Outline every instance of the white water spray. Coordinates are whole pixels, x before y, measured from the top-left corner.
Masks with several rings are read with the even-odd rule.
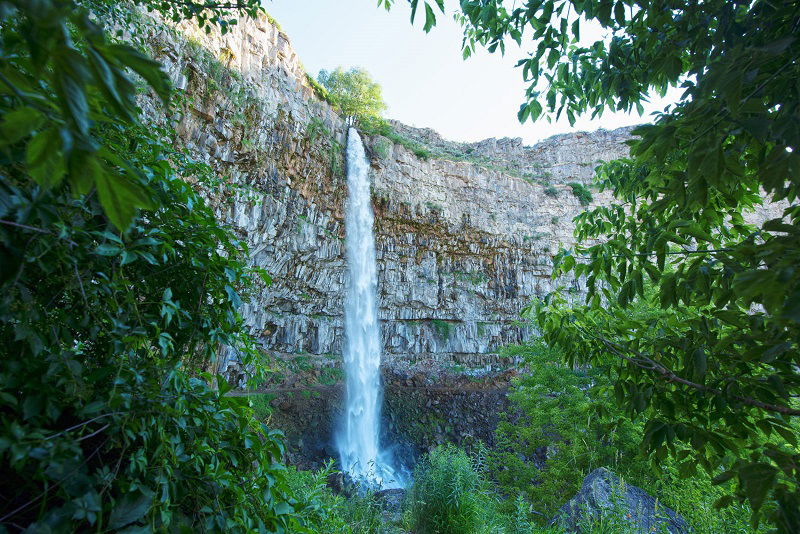
[[[342,466],[356,481],[385,488],[403,487],[404,483],[388,455],[379,447],[380,417],[382,397],[380,375],[381,348],[376,293],[377,287],[376,258],[373,231],[374,218],[371,203],[369,172],[369,165],[360,136],[354,128],[349,128],[347,148],[347,178],[349,194],[345,221],[347,258],[350,280],[345,306],[346,343],[344,357],[346,380],[346,404],[344,417],[337,441]]]

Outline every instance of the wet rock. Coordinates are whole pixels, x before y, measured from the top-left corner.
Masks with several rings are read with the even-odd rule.
[[[628,522],[635,531],[643,534],[666,531],[672,534],[682,534],[691,532],[684,518],[672,510],[664,506],[654,498],[638,487],[626,484],[612,472],[604,468],[600,468],[591,472],[584,480],[581,488],[575,496],[562,507],[551,522],[552,525],[560,524],[569,532],[580,533],[580,521],[598,518],[602,515],[615,514],[624,521]]]
[[[326,482],[326,486],[331,489],[332,492],[336,494],[340,494],[344,492],[345,486],[344,476],[342,472],[338,471],[328,474]]]
[[[393,512],[401,512],[403,501],[406,494],[406,489],[395,489],[386,489],[375,492],[374,499],[383,510]]]

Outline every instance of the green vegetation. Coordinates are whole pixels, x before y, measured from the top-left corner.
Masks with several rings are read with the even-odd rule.
[[[558,190],[555,186],[551,185],[546,185],[544,188],[544,194],[554,198],[558,197],[559,192]]]
[[[471,272],[457,271],[452,272],[454,280],[461,282],[466,282],[472,285],[479,285],[487,281],[487,277],[485,273],[480,271]]]
[[[444,341],[448,339],[450,335],[452,327],[450,323],[444,320],[436,319],[430,320],[430,324],[438,337]]]
[[[420,462],[414,472],[414,483],[409,493],[408,502],[410,525],[416,533],[465,534],[481,532],[490,532],[496,518],[494,514],[494,500],[490,495],[487,483],[466,453],[451,446],[436,448]]]
[[[176,132],[139,123],[134,72],[168,104],[171,89],[158,64],[124,42],[112,41],[82,7],[69,0],[50,3],[15,3],[15,11],[6,10],[0,32],[2,180],[0,184],[0,425],[0,460],[2,464],[0,530],[26,528],[30,531],[200,530],[207,531],[304,530],[305,503],[293,497],[280,464],[284,447],[280,434],[260,425],[244,399],[224,396],[230,387],[213,372],[221,345],[236,351],[247,368],[260,375],[262,359],[236,311],[257,277],[269,284],[267,273],[245,268],[246,251],[182,177],[206,184],[216,180],[207,166],[195,163],[171,145]],[[176,20],[193,15],[201,26],[215,24],[225,33],[237,12],[259,13],[258,2],[244,2],[238,12],[188,1],[180,4],[142,3]]]
[[[302,471],[290,466],[286,472],[287,483],[291,491],[300,500],[309,504],[302,512],[302,518],[306,524],[313,527],[311,531],[315,534],[377,534],[382,524],[380,510],[371,493],[346,498],[335,494],[326,486],[327,478],[333,471],[332,460],[322,469],[316,472]]]
[[[382,113],[387,106],[383,101],[381,88],[365,70],[357,68],[352,68],[346,72],[340,67],[333,71],[321,70],[317,78],[319,82],[326,90],[331,102],[346,119],[348,124],[355,125],[365,124],[380,119]]]
[[[661,502],[682,514],[697,533],[728,533],[749,532],[749,510],[741,505],[719,510],[714,509],[714,502],[725,493],[723,489],[712,485],[709,479],[686,479],[680,476],[680,464],[667,460],[654,469],[639,451],[645,424],[627,420],[608,394],[610,368],[575,370],[565,366],[559,353],[538,342],[531,345],[506,348],[503,355],[523,357],[527,371],[514,385],[509,395],[513,409],[499,424],[496,433],[496,447],[489,452],[489,471],[502,494],[522,497],[528,503],[532,522],[551,518],[564,503],[578,491],[585,476],[598,467],[607,467],[629,483],[642,487]],[[509,500],[502,503],[501,510],[509,513],[515,505]]]
[[[695,533],[706,534],[763,533],[767,528],[753,529],[749,524],[750,508],[740,503],[718,511],[713,504],[726,491],[707,480],[682,477],[679,462],[668,460],[654,468],[639,447],[644,431],[644,423],[627,421],[608,394],[608,369],[574,370],[563,365],[561,355],[539,342],[534,344],[506,348],[502,355],[523,357],[526,370],[511,389],[511,409],[496,430],[496,446],[489,450],[479,444],[474,448],[474,458],[452,445],[440,446],[419,462],[405,504],[404,527],[412,532],[429,533],[433,532],[563,534],[563,529],[545,526],[562,505],[578,491],[585,476],[597,467],[607,467],[621,476],[623,483],[637,485],[685,517]],[[585,517],[580,525],[581,532],[600,534],[634,533],[626,519],[627,510],[617,504],[592,519]]]
[[[312,76],[306,72],[306,79],[314,91],[317,96],[322,100],[335,105],[335,102],[326,88]]]
[[[259,422],[268,423],[271,417],[273,410],[271,402],[275,397],[275,395],[267,394],[252,394],[247,397],[254,416]]]
[[[377,157],[382,160],[386,160],[388,158],[391,147],[391,142],[387,139],[381,137],[376,140],[373,146],[373,149]]]
[[[616,401],[627,418],[646,421],[642,445],[655,462],[678,461],[682,475],[713,479],[727,491],[718,506],[747,502],[752,509],[754,521],[767,520],[781,533],[800,532],[800,452],[797,441],[800,387],[800,209],[794,204],[800,194],[800,135],[796,126],[800,97],[794,88],[800,74],[797,8],[791,3],[704,0],[678,8],[670,2],[524,0],[509,10],[502,2],[461,1],[457,14],[464,27],[463,55],[468,58],[479,46],[504,53],[506,39],[531,45],[530,54],[518,64],[529,87],[518,115],[520,121],[566,116],[572,125],[581,114],[601,115],[605,110],[642,112],[648,96],[681,85],[683,97],[650,124],[636,129],[630,159],[608,163],[599,170],[603,187],[612,190],[618,205],[601,207],[578,216],[576,234],[581,244],[559,255],[561,272],[586,277],[589,293],[584,306],[573,306],[566,297],[552,296],[533,313],[546,341],[574,365],[610,366]],[[744,214],[766,201],[789,203],[781,215],[756,227],[744,223]],[[581,42],[581,26],[599,24],[613,39]],[[432,2],[411,2],[412,15],[424,7],[426,32],[437,22]],[[630,313],[643,302],[664,312],[656,318]]]
[[[571,182],[567,184],[570,186],[570,187],[574,196],[578,199],[581,205],[585,207],[589,205],[593,201],[593,197],[589,189],[585,186],[577,182]]]
[[[418,159],[427,160],[435,155],[428,148],[417,142],[407,138],[399,134],[391,127],[389,123],[381,119],[374,119],[359,125],[362,132],[368,135],[377,136],[383,136],[391,141],[404,147],[413,153]]]

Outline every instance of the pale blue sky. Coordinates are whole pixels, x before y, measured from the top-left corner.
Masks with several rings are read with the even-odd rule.
[[[464,62],[461,53],[461,29],[451,16],[439,16],[437,26],[427,35],[422,30],[423,12],[413,28],[409,21],[409,10],[404,0],[398,0],[390,13],[376,7],[376,0],[264,0],[263,5],[285,30],[309,73],[315,75],[323,68],[359,66],[367,70],[383,88],[384,98],[389,107],[385,115],[416,127],[431,127],[450,140],[475,141],[491,137],[522,137],[527,145],[558,133],[582,130],[608,129],[645,122],[650,111],[663,108],[666,102],[659,99],[649,106],[645,116],[606,113],[599,119],[580,118],[573,129],[565,119],[552,125],[544,121],[520,125],[516,117],[526,87],[515,64],[524,54],[519,50],[507,50],[506,57],[481,51]]]

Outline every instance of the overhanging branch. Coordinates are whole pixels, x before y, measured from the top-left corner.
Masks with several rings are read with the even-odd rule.
[[[625,348],[614,342],[591,333],[576,324],[577,328],[587,336],[598,341],[613,354],[642,369],[654,372],[667,382],[678,383],[702,392],[733,399],[746,405],[788,416],[800,416],[800,410],[781,405],[766,403],[753,398],[736,395],[726,395],[722,390],[694,382],[680,376],[664,365],[641,353]],[[635,357],[630,357],[626,352],[632,353]]]

